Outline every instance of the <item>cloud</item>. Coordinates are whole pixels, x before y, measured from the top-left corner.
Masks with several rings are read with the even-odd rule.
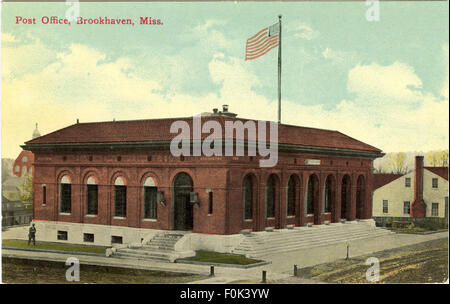
[[[347,87],[350,92],[368,97],[391,98],[399,102],[410,102],[422,98],[422,82],[419,77],[415,74],[413,68],[405,64],[399,62],[395,62],[391,65],[387,66],[382,66],[375,63],[368,65],[358,65],[350,70],[349,74]]]
[[[5,33],[1,33],[1,39],[2,43],[15,42],[19,42],[19,40],[13,35],[9,33],[3,32]]]
[[[4,157],[16,157],[20,151],[19,145],[30,139],[36,121],[42,135],[72,124],[79,118],[81,122],[92,121],[159,118],[164,117],[184,117],[207,111],[226,103],[232,111],[238,113],[239,117],[277,121],[277,100],[268,98],[255,91],[262,85],[259,79],[240,58],[231,57],[222,52],[213,53],[207,67],[208,79],[216,86],[203,95],[197,96],[176,90],[165,91],[167,83],[150,77],[142,71],[141,65],[132,58],[122,57],[112,60],[105,60],[106,54],[82,44],[73,44],[63,52],[55,54],[44,68],[8,80],[3,83],[2,101],[2,148]],[[349,70],[347,82],[353,97],[339,101],[334,109],[326,108],[322,105],[302,105],[296,100],[283,99],[282,110],[282,122],[290,124],[336,130],[387,151],[399,151],[439,149],[448,145],[448,99],[425,92],[421,88],[422,83],[411,66],[397,62],[387,66],[382,66],[375,63],[368,65],[358,64]],[[417,106],[398,109],[397,104],[407,104],[413,101]],[[15,63],[11,72],[20,67]],[[189,84],[190,79],[186,76],[183,80]]]
[[[301,39],[310,40],[317,38],[319,35],[319,31],[315,30],[310,26],[305,23],[297,23],[293,28],[292,32],[293,32],[295,38]]]

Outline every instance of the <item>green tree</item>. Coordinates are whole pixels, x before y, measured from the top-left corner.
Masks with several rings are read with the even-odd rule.
[[[429,165],[432,166],[448,166],[448,150],[437,150],[435,151],[430,151],[427,153],[426,154],[426,159]]]
[[[33,192],[32,175],[28,174],[26,174],[24,175],[25,179],[22,185],[21,190],[21,200],[27,202],[32,202],[33,200]]]
[[[406,174],[408,171],[408,167],[406,164],[406,153],[402,152],[397,152],[399,153],[394,153],[389,156],[389,162],[388,162],[391,169],[391,172],[397,174]]]

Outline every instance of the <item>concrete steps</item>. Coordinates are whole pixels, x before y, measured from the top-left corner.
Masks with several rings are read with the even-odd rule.
[[[175,245],[185,234],[177,232],[178,233],[164,232],[156,235],[146,243],[131,246],[131,245],[124,248],[118,248],[114,254],[116,257],[141,260],[152,260],[168,262],[174,262],[178,258],[195,254],[192,252],[179,252],[175,250]]]
[[[275,230],[272,232],[258,232],[247,235],[241,244],[231,252],[237,254],[241,254],[250,257],[260,257],[271,254],[321,246],[345,242],[352,240],[376,237],[392,233],[388,230],[372,226],[365,223],[350,223],[342,224],[323,225],[310,227],[300,227],[290,230]]]

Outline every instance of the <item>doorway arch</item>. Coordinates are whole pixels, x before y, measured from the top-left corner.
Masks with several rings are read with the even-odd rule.
[[[173,194],[172,198],[173,208],[173,230],[193,230],[193,206],[190,201],[190,194],[193,189],[193,182],[191,178],[187,173],[181,172],[176,175],[173,182]]]

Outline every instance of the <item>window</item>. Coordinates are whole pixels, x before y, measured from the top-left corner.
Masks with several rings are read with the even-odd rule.
[[[383,204],[382,209],[383,207],[383,213],[388,213],[388,200],[383,200]]]
[[[15,166],[15,172],[18,172],[16,173],[20,172],[20,166],[16,165],[18,166]]]
[[[307,197],[306,208],[306,213],[309,214],[314,214],[314,206],[315,194],[315,190],[313,176],[310,176],[309,180],[308,178],[307,189],[307,194],[306,199]]]
[[[67,231],[57,231],[57,239],[60,240],[68,240],[68,235]]]
[[[411,187],[411,178],[405,178],[405,187]]]
[[[46,185],[42,185],[42,189],[43,193],[42,196],[43,194],[42,204],[44,204],[45,206],[46,202]]]
[[[89,161],[93,161],[93,156],[89,156],[88,159]]]
[[[252,215],[253,195],[253,182],[251,176],[247,175],[244,179],[243,186],[243,200],[244,218],[245,220],[252,219]]]
[[[71,213],[71,186],[69,178],[67,176],[63,176],[61,180],[60,187],[60,212],[63,213]]]
[[[151,162],[152,160],[152,156],[150,155],[147,156],[147,161]]]
[[[119,161],[119,163],[122,159],[122,157],[121,156],[117,156],[117,161]]]
[[[432,188],[438,188],[438,179],[436,178],[432,178]]]
[[[273,218],[275,215],[275,184],[274,175],[270,175],[266,185],[266,217],[269,218]]]
[[[439,204],[437,203],[432,203],[432,205],[431,216],[435,216],[437,217],[439,213]]]
[[[127,190],[123,180],[121,177],[117,177],[115,182],[114,189],[114,216],[117,217],[126,217],[126,194]]]
[[[408,214],[409,216],[410,212],[410,203],[409,201],[405,201],[404,204],[403,212],[404,214]]]
[[[149,219],[156,219],[157,217],[157,188],[155,187],[151,187],[145,186],[144,189],[144,218]]]
[[[157,217],[157,188],[153,178],[149,177],[147,177],[144,183],[143,193],[144,209],[144,218],[147,219],[156,219]]]
[[[213,193],[211,190],[208,194],[209,199],[208,214],[212,214],[213,212]]]
[[[295,211],[296,191],[296,183],[294,175],[289,178],[288,184],[287,195],[287,216],[293,216],[295,215]]]
[[[83,236],[83,241],[85,242],[89,242],[93,243],[94,241],[94,234],[88,233],[84,233]]]
[[[94,177],[89,177],[87,181],[86,190],[86,201],[87,199],[86,214],[89,215],[97,215],[98,213],[98,186],[95,181]]]
[[[25,163],[29,160],[28,159],[25,155],[22,159],[22,162]]]
[[[111,243],[114,244],[121,244],[123,243],[123,239],[122,236],[111,236]]]

